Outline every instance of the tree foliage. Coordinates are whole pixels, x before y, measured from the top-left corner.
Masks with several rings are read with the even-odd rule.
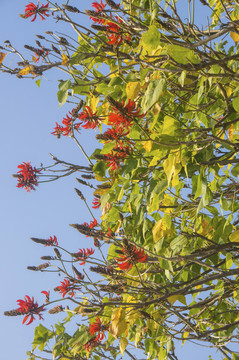
[[[28,5],[23,18],[39,15],[47,21],[47,16],[54,16],[59,24],[68,23],[74,30],[76,37],[49,32],[45,36],[37,35],[37,46],[25,46],[34,56],[30,61],[8,41],[2,49],[0,70],[21,78],[37,78],[36,83],[40,86],[41,76],[51,69],[58,69],[64,72],[65,80],[60,81],[57,95],[60,105],[73,103],[73,110],[54,128],[53,135],[59,137],[70,136],[83,153],[86,164],[70,164],[53,156],[53,164],[45,168],[34,168],[28,163],[21,164],[16,175],[18,186],[33,190],[46,174],[49,182],[76,172],[81,189],[75,189],[81,201],[85,202],[91,216],[90,223],[71,224],[80,234],[94,239],[94,249],[83,249],[73,252],[58,243],[55,237],[47,239],[31,238],[34,242],[47,246],[54,246],[54,253],[42,259],[49,262],[28,268],[35,271],[49,271],[53,265],[64,278],[55,288],[56,296],[43,291],[47,302],[40,306],[28,296],[18,301],[20,308],[6,311],[4,315],[22,315],[31,322],[47,308],[50,314],[66,311],[67,317],[49,330],[41,324],[37,326],[29,359],[45,358],[51,352],[54,359],[117,359],[123,356],[133,359],[137,358],[177,360],[177,343],[191,342],[216,348],[224,359],[239,359],[238,344],[239,257],[238,253],[239,233],[238,202],[239,148],[239,74],[238,70],[239,6],[238,1],[206,0],[189,2],[188,20],[176,1],[136,0],[122,0],[120,4],[110,0],[93,3],[91,10],[84,10],[69,4]],[[98,146],[90,157],[80,144],[82,130],[88,129],[89,138],[96,135],[92,129],[96,129]],[[84,187],[91,189],[94,196],[93,209],[101,208],[102,214],[97,222],[84,195]],[[209,14],[210,22],[202,25],[195,21],[194,2]],[[10,68],[6,60],[12,55],[17,54],[22,60]],[[81,25],[81,16],[88,16],[92,26],[88,28]],[[76,330],[73,334],[66,329],[69,325]]]

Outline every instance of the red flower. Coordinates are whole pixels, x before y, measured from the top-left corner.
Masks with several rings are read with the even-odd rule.
[[[46,241],[44,246],[57,246],[58,244],[57,237],[55,236],[52,237],[54,238],[51,237],[47,240]]]
[[[92,323],[89,327],[89,331],[92,337],[96,332],[97,334],[97,335],[94,339],[94,341],[102,341],[104,337],[104,331],[107,331],[109,329],[109,325],[103,325],[99,317],[97,317],[96,320],[96,322]]]
[[[114,153],[112,150],[111,153],[107,154],[105,154],[106,158],[107,166],[111,168],[110,169],[114,171],[115,170],[119,169],[121,165],[121,162],[128,156],[129,152],[128,150],[131,149],[127,147],[127,149],[125,148],[126,151],[125,152],[123,148],[123,150],[118,153]]]
[[[149,255],[145,254],[143,249],[137,249],[136,246],[133,246],[128,244],[126,247],[126,245],[122,247],[121,251],[122,251],[124,255],[121,255],[121,258],[115,259],[118,261],[118,265],[121,270],[127,270],[132,268],[133,264],[135,264],[135,262],[145,262],[148,256]]]
[[[84,106],[84,111],[79,114],[78,117],[85,124],[81,126],[86,129],[94,129],[100,125],[101,124],[101,120],[100,117],[97,116],[97,112],[93,113],[92,109],[88,106]],[[79,124],[80,125],[83,123]]]
[[[113,45],[119,46],[122,42],[123,40],[126,41],[130,41],[131,39],[132,38],[128,35],[125,35],[123,30],[120,27],[120,26],[113,22],[109,22],[106,24],[107,30],[107,35],[109,39],[108,44]],[[119,22],[117,23],[122,23],[123,21],[118,17],[116,17],[116,20]]]
[[[93,228],[97,226],[98,224],[97,220],[94,218],[94,220],[90,222],[89,227],[90,228],[92,229]]]
[[[49,303],[49,299],[50,293],[49,291],[42,291],[40,292],[46,296],[45,302],[48,303]]]
[[[34,169],[30,164],[30,162],[24,163],[26,162],[24,162],[17,167],[20,169],[17,173],[16,177],[18,178],[18,182],[17,187],[19,188],[23,187],[25,189],[29,192],[31,190],[35,190],[35,186],[39,185],[38,184],[37,175],[38,174],[42,171],[41,170],[37,170],[34,166]]]
[[[75,290],[79,291],[82,289],[75,286],[75,281],[70,281],[67,279],[63,279],[65,280],[61,282],[62,285],[55,288],[55,290],[60,292],[61,294],[62,292],[63,299],[68,292],[72,299],[72,297],[75,296]]]
[[[39,0],[38,0],[38,4],[36,5],[32,3],[32,2],[27,5],[25,9],[25,15],[24,13],[23,17],[26,18],[33,16],[33,18],[31,21],[31,22],[35,21],[37,14],[39,14],[41,18],[41,20],[45,20],[44,16],[48,17],[49,15],[46,13],[50,10],[48,10],[49,3],[48,3],[45,5],[41,4],[43,5],[40,7],[39,6]]]
[[[27,295],[23,298],[26,300],[17,300],[19,307],[19,308],[15,310],[20,314],[18,315],[25,315],[25,316],[22,323],[24,324],[28,319],[30,316],[29,322],[25,324],[28,325],[34,321],[35,319],[34,315],[38,315],[39,316],[39,320],[43,319],[40,313],[42,310],[43,312],[44,305],[43,305],[39,307],[38,306],[37,302],[34,302],[34,298],[32,296],[32,299],[28,296]]]
[[[79,249],[79,252],[73,254],[74,258],[76,258],[78,260],[83,261],[79,264],[81,265],[84,265],[85,264],[85,260],[89,257],[94,254],[95,250],[91,249],[93,248],[89,249],[87,247],[86,251],[85,249]]]
[[[134,101],[128,100],[128,104],[125,104],[124,100],[122,103],[118,102],[114,102],[116,106],[113,106],[114,113],[110,113],[109,115],[109,119],[108,121],[110,125],[115,125],[117,130],[121,127],[125,127],[123,128],[128,129],[131,127],[133,119],[137,117],[143,118],[146,115],[144,114],[139,115],[139,114],[141,110],[140,109],[136,109],[136,104]]]
[[[92,207],[93,209],[97,209],[100,208],[101,204],[100,202],[100,198],[96,197],[95,197],[92,202],[93,206]]]
[[[43,49],[37,49],[35,53],[36,57],[34,60],[36,62],[38,62],[40,58],[41,57],[42,57],[44,61],[45,58],[48,54],[48,50],[43,47],[41,48]]]
[[[106,6],[107,5],[103,4],[102,0],[101,1],[100,3],[96,2],[94,2],[92,3],[92,7],[94,7],[97,14],[98,13],[103,12]],[[100,24],[104,24],[105,20],[103,19],[98,19],[91,16],[90,19],[96,23]]]
[[[83,345],[84,349],[86,349],[88,352],[99,345],[100,345],[100,341],[96,341],[95,343],[94,339],[89,340],[85,345],[84,343],[84,347]]]
[[[57,123],[56,122],[56,127],[53,129],[55,130],[52,134],[57,136],[59,139],[61,135],[66,136],[72,136],[73,134],[73,130],[79,131],[79,126],[80,128],[81,123],[74,124],[76,118],[73,116],[74,110],[73,108],[73,110],[68,113],[72,116],[70,116],[66,115],[66,116],[67,117],[63,118],[62,123],[64,126],[62,126]]]

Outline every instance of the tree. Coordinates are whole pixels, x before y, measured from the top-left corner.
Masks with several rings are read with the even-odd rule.
[[[37,244],[54,247],[54,254],[42,258],[45,262],[38,266],[28,266],[31,271],[48,271],[53,267],[65,278],[55,287],[58,297],[43,291],[47,301],[40,305],[28,295],[18,301],[18,308],[4,312],[8,316],[24,315],[23,323],[30,324],[47,309],[53,314],[65,311],[67,316],[62,323],[49,330],[41,324],[35,328],[33,348],[29,353],[29,359],[45,358],[50,351],[55,359],[111,359],[123,356],[135,359],[135,347],[140,358],[177,360],[176,344],[190,341],[217,348],[224,359],[239,359],[239,354],[233,343],[238,343],[238,301],[239,297],[238,276],[239,209],[238,194],[238,148],[239,78],[238,74],[239,4],[235,1],[210,0],[200,2],[210,13],[212,21],[201,30],[194,22],[194,1],[189,3],[189,21],[182,19],[176,1],[166,2],[165,6],[154,0],[142,0],[122,1],[120,5],[111,0],[92,3],[93,9],[84,11],[68,4],[28,4],[22,17],[46,20],[48,16],[54,16],[59,23],[65,22],[72,26],[78,38],[50,32],[45,36],[37,35],[37,48],[28,44],[24,47],[35,55],[30,61],[7,40],[0,54],[2,71],[21,78],[39,78],[36,82],[40,87],[41,77],[47,70],[60,69],[68,78],[59,84],[58,98],[60,105],[73,102],[73,110],[54,128],[53,135],[59,137],[70,136],[83,153],[86,164],[73,164],[52,156],[53,164],[46,167],[34,168],[30,162],[22,163],[15,175],[18,187],[32,192],[43,178],[52,181],[77,172],[79,185],[91,188],[94,196],[93,209],[102,208],[101,222],[97,221],[82,191],[75,189],[81,201],[85,203],[92,218],[88,223],[70,225],[85,236],[94,238],[95,249],[89,248],[72,252],[62,246],[54,235],[48,239],[31,238]],[[97,130],[98,147],[90,157],[80,144],[80,129]],[[7,52],[18,55],[21,60],[15,67],[8,66],[5,57]],[[92,23],[90,30],[81,25],[80,16],[88,15]],[[77,323],[77,330],[71,335],[65,327]],[[81,323],[81,318],[88,319],[88,325]],[[100,257],[93,257],[96,249]],[[80,269],[86,264],[87,271]]]

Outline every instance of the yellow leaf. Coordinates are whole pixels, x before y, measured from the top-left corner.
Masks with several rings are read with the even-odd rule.
[[[36,75],[34,71],[34,66],[30,65],[28,65],[17,73],[19,74],[17,75],[26,75],[30,73],[30,74],[35,75]]]
[[[231,140],[233,135],[234,129],[234,124],[231,124],[229,128],[228,135],[229,139]]]
[[[239,230],[236,230],[236,231],[230,234],[229,236],[229,240],[232,242],[239,242]]]
[[[143,146],[144,148],[147,152],[150,152],[152,148],[152,144],[153,144],[151,140],[148,141],[147,140]]]
[[[1,52],[0,53],[0,65],[1,65],[6,55],[5,53]]]
[[[189,336],[189,332],[185,332],[184,331],[183,336],[184,341],[183,339],[182,344],[183,346],[185,342],[187,337]]]
[[[141,87],[139,82],[129,82],[126,87],[126,91],[127,97],[128,99],[133,100],[137,97],[140,91]]]
[[[125,338],[121,337],[120,339],[119,346],[121,354],[123,355],[126,348],[128,344],[128,340]]]
[[[63,52],[62,57],[62,65],[65,66],[68,64],[69,59],[67,55]]]
[[[237,45],[237,44],[239,40],[239,34],[234,32],[231,32],[230,35],[231,37],[234,41],[236,45]],[[239,27],[237,28],[238,30],[239,28]]]
[[[184,295],[172,295],[174,296],[170,296],[168,299],[169,303],[172,305],[177,301],[181,302],[182,304],[187,305],[186,303],[186,299]]]
[[[98,103],[99,101],[99,97],[95,97],[93,94],[90,99],[90,106],[92,110],[93,113],[96,112]]]
[[[127,324],[125,320],[126,312],[125,314],[125,309],[121,308],[115,308],[112,313],[111,319],[111,323],[109,328],[109,332],[116,338],[120,337],[126,330],[127,328]]]

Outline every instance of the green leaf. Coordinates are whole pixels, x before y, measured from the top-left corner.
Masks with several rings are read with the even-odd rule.
[[[179,128],[179,124],[177,120],[167,115],[164,118],[163,126],[161,135],[168,135],[174,137],[172,136],[176,136]]]
[[[151,81],[148,86],[145,94],[142,99],[142,104],[141,102],[142,110],[143,112],[147,112],[155,103],[159,101],[161,97],[162,97],[166,87],[166,84],[165,79],[161,78],[163,79],[156,79]]]
[[[192,64],[197,64],[200,62],[199,58],[195,55],[193,50],[187,49],[187,48],[176,45],[168,45],[168,54],[177,62],[184,65],[189,63],[190,62],[194,63]]]
[[[41,79],[39,79],[35,81],[36,85],[40,88],[41,83]]]
[[[238,114],[239,112],[239,96],[238,96],[234,98],[232,102],[233,107]]]
[[[70,89],[71,87],[71,80],[65,80],[67,81],[62,81],[59,85],[59,90],[66,91]]]
[[[58,100],[60,104],[61,107],[66,101],[68,97],[68,91],[59,90],[57,93]]]
[[[144,50],[145,50],[151,54],[152,54],[152,51],[157,49],[161,47],[160,44],[161,35],[159,31],[155,25],[151,25],[148,30],[147,32],[143,33],[141,40],[143,44],[142,43]]]

